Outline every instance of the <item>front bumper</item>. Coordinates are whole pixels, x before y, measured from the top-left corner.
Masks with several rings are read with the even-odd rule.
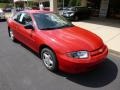
[[[107,46],[104,51],[101,53],[97,55],[93,56],[89,56],[89,58],[85,59],[73,59],[69,57],[68,57],[65,55],[58,56],[59,68],[61,71],[68,73],[76,74],[77,73],[85,72],[90,70],[98,64],[106,60],[104,59],[107,57],[108,51]]]

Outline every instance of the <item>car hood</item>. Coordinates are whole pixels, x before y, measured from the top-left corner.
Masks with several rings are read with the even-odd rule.
[[[73,27],[58,29],[43,31],[44,34],[47,40],[48,40],[50,41],[46,41],[51,43],[52,46],[52,44],[56,45],[62,49],[63,49],[67,52],[73,51],[84,50],[91,51],[95,50],[99,48],[103,45],[103,40],[102,42],[101,38],[94,34],[93,33],[81,28],[75,26]]]

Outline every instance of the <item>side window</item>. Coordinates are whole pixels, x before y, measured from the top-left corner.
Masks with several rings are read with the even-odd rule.
[[[14,21],[19,22],[20,16],[21,18],[21,13],[16,14],[14,17],[13,15],[13,20],[16,20]]]
[[[20,16],[20,20],[21,24],[26,25],[30,23],[31,24],[32,24],[32,20],[29,14],[25,13],[22,13],[21,18]]]

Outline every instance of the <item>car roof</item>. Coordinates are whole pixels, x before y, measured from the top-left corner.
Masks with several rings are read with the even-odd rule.
[[[37,13],[51,13],[53,12],[49,11],[41,10],[43,11],[39,10],[24,10],[26,11],[22,11],[20,12],[32,13],[30,14]]]

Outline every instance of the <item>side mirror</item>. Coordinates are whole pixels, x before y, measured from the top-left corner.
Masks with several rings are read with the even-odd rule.
[[[32,24],[28,24],[23,27],[26,29],[30,29],[34,30],[34,28]]]

